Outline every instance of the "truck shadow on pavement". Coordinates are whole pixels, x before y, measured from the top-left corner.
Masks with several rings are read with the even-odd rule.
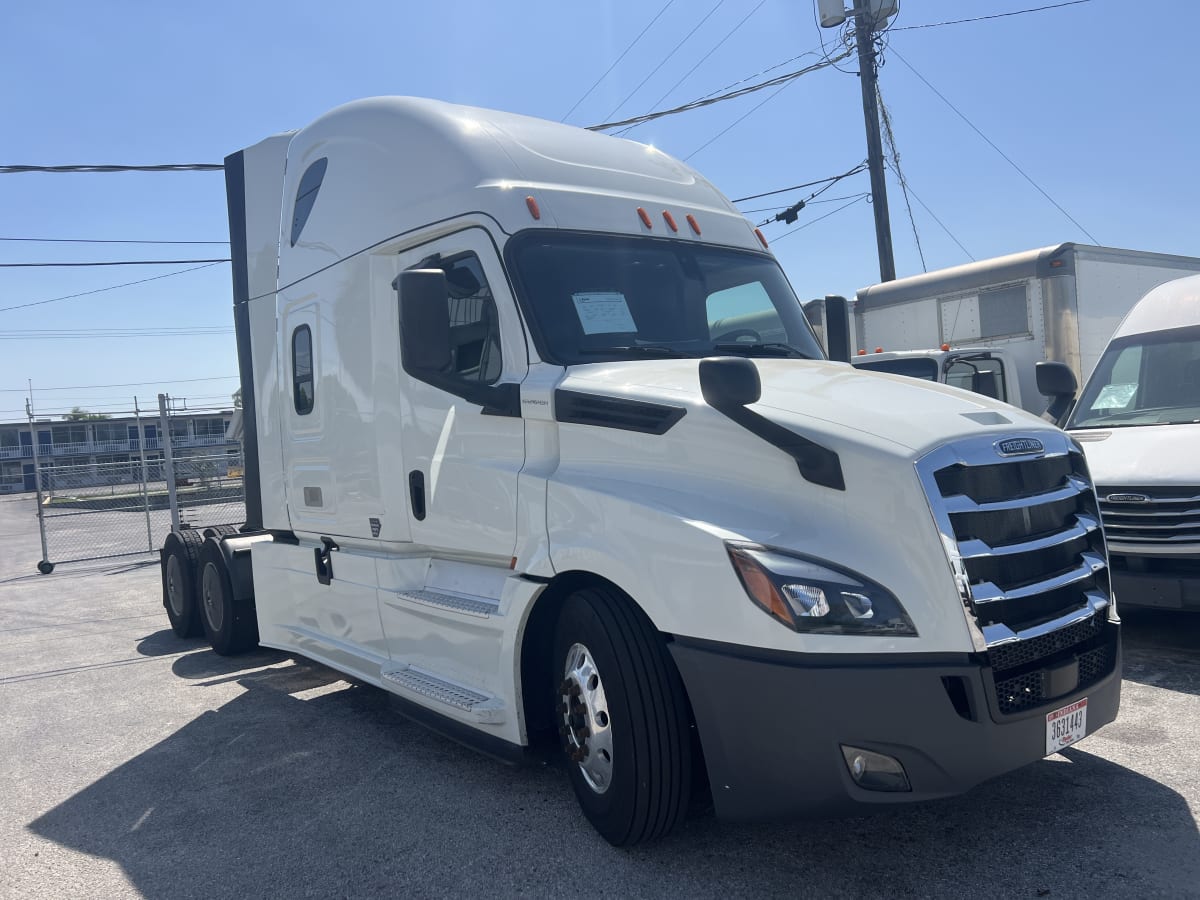
[[[1191,694],[1200,694],[1200,613],[1145,609],[1122,609],[1124,666],[1123,676],[1126,680],[1153,687]]]
[[[429,895],[478,891],[489,896],[587,894],[626,896],[804,895],[821,896],[1033,896],[1177,894],[1200,883],[1200,836],[1184,797],[1151,779],[1076,748],[992,782],[963,798],[856,819],[744,825],[699,816],[665,841],[628,851],[612,849],[593,833],[577,808],[563,770],[550,766],[510,768],[485,758],[396,715],[384,690],[352,684],[323,666],[267,650],[232,659],[217,656],[197,643],[173,663],[173,673],[201,691],[236,682],[243,693],[197,718],[29,824],[31,831],[58,844],[118,863],[136,889],[148,897]],[[138,649],[150,656],[189,646],[159,633],[144,638]]]

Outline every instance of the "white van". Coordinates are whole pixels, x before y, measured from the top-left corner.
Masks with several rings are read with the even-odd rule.
[[[1116,593],[1124,605],[1200,610],[1200,321],[1200,274],[1168,282],[1149,291],[1121,322],[1087,384],[1066,428],[1084,447],[1099,498]]]

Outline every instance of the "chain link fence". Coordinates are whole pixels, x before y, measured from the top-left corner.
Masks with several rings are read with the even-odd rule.
[[[48,443],[39,446],[24,481],[36,496],[43,557],[37,566],[46,575],[58,564],[156,552],[173,526],[199,529],[222,524],[239,524],[245,521],[244,464],[241,445],[226,438],[229,411],[173,410],[168,399],[161,397],[159,418],[136,415],[124,441],[90,439],[65,446]],[[112,433],[114,426],[125,427],[118,416],[104,422],[105,433]]]

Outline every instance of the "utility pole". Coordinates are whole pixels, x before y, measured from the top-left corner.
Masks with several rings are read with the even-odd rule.
[[[877,98],[877,68],[874,47],[875,15],[869,7],[855,9],[855,32],[860,70],[860,83],[866,129],[872,205],[873,206],[881,282],[895,281],[896,274],[891,236]]]

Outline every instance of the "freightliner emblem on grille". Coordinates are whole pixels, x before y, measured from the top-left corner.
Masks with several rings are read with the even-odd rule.
[[[1012,438],[997,442],[995,446],[997,453],[1003,456],[1009,456],[1044,453],[1044,446],[1041,441],[1033,438]]]
[[[1135,493],[1114,493],[1109,495],[1105,498],[1107,502],[1118,503],[1140,503],[1147,502],[1151,499],[1147,495]]]

